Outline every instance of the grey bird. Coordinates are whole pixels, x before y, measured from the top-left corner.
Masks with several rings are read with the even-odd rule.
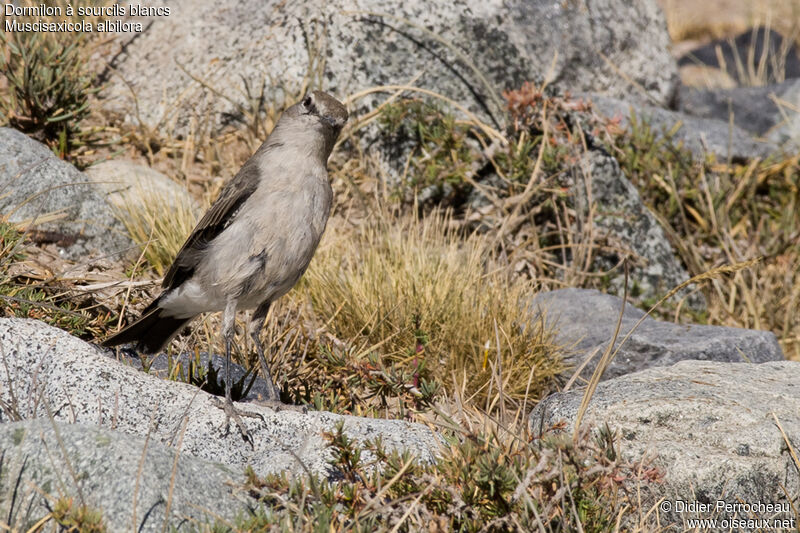
[[[186,325],[200,313],[223,311],[222,331],[226,354],[224,410],[226,414],[226,427],[232,417],[247,441],[249,436],[232,402],[230,364],[236,310],[254,309],[247,328],[257,350],[263,375],[273,396],[269,401],[280,402],[267,366],[260,334],[271,303],[289,291],[305,272],[325,229],[331,207],[332,193],[327,171],[327,161],[340,132],[349,116],[341,102],[321,91],[313,91],[285,111],[267,139],[226,186],[195,228],[180,250],[162,282],[163,292],[145,308],[140,318],[102,343],[106,347],[136,342],[135,349],[146,354],[158,353]]]

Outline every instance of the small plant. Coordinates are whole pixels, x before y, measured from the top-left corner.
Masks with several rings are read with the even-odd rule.
[[[351,484],[365,478],[364,466],[361,460],[361,450],[358,445],[344,433],[344,422],[340,421],[336,425],[333,432],[324,434],[329,443],[329,447],[332,453],[332,457],[330,461],[331,466],[335,468],[336,474],[340,475]]]
[[[408,176],[409,183],[412,187],[421,188],[432,185],[441,186],[445,184],[458,188],[466,185],[465,176],[471,172],[473,164],[478,157],[475,147],[468,142],[470,131],[469,127],[458,123],[452,114],[447,113],[432,103],[417,99],[410,99],[386,106],[380,116],[380,124],[402,144],[401,140],[411,140],[414,147],[410,155],[411,170]]]
[[[0,218],[0,272],[5,276],[0,279],[0,283],[5,283],[9,281],[7,272],[11,263],[22,260],[24,257],[22,251],[24,240],[23,236],[14,225]]]
[[[68,153],[72,146],[80,121],[88,115],[89,96],[97,90],[92,87],[94,76],[88,68],[82,50],[89,38],[84,34],[64,34],[29,32],[11,32],[0,35],[0,39],[6,51],[0,54],[0,69],[7,81],[7,88],[0,92],[0,114],[10,126],[49,143],[63,157]]]
[[[264,531],[291,527],[294,531],[501,531],[604,532],[614,528],[615,520],[627,514],[623,507],[642,495],[637,489],[642,481],[658,482],[660,473],[656,469],[626,463],[619,458],[614,448],[617,437],[606,428],[601,428],[595,439],[586,431],[577,442],[550,433],[540,440],[526,442],[513,431],[462,432],[451,436],[455,444],[443,450],[435,464],[422,463],[408,453],[387,452],[380,442],[366,442],[357,447],[339,426],[327,436],[332,455],[330,462],[336,482],[314,476],[291,480],[284,475],[260,478],[251,469],[246,472],[246,489],[264,505],[236,524],[239,531]]]
[[[487,157],[487,152],[481,149],[483,142],[481,131],[475,124],[457,120],[453,114],[426,100],[407,99],[385,106],[380,115],[380,124],[401,146],[403,140],[411,141],[412,147],[407,175],[409,184],[416,188],[448,185],[453,188],[452,201],[472,189],[470,181],[480,175],[494,171],[510,189],[509,194],[514,194],[514,185],[527,183],[533,173],[539,147],[544,139],[545,121],[552,122],[551,133],[544,155],[543,174],[548,175],[561,169],[576,141],[569,133],[569,127],[561,113],[568,99],[547,96],[536,90],[532,84],[526,83],[521,90],[505,92],[511,126],[508,131],[507,146],[492,153],[495,157]],[[551,105],[552,116],[547,116],[542,110]]]
[[[101,512],[90,508],[85,505],[76,505],[72,498],[59,498],[55,503],[50,517],[60,526],[60,530],[69,533],[105,533],[107,530]]]
[[[323,345],[309,363],[301,379],[295,378],[291,388],[295,401],[310,404],[315,410],[342,413],[356,413],[360,415],[389,416],[404,418],[415,412],[423,412],[429,410],[442,391],[442,387],[429,370],[424,360],[406,365],[400,365],[384,359],[375,351],[365,356],[354,349],[345,349]],[[392,415],[387,413],[391,407]]]

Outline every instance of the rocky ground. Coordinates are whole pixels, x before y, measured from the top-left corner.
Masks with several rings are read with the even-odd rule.
[[[142,34],[122,34],[91,52],[102,82],[71,148],[37,130],[16,110],[0,130],[0,423],[0,524],[13,530],[35,526],[84,530],[366,530],[607,531],[617,523],[630,530],[692,530],[692,518],[795,520],[800,487],[800,408],[799,230],[800,59],[781,25],[736,39],[707,34],[690,47],[672,43],[676,2],[605,0],[577,6],[545,1],[425,3],[337,1],[321,8],[313,2],[172,2],[170,16],[149,18]],[[329,234],[305,280],[266,327],[284,399],[303,407],[277,411],[259,404],[262,383],[245,346],[236,356],[239,406],[259,417],[244,419],[254,442],[246,443],[214,404],[221,389],[216,318],[205,319],[152,362],[96,345],[158,292],[157,279],[202,209],[266,134],[282,108],[308,87],[321,87],[345,100],[353,118],[329,164],[337,200]],[[436,299],[450,271],[440,264],[472,265],[487,293],[508,282],[515,301]],[[719,64],[741,47],[781,57],[762,69],[760,81]],[[400,253],[371,271],[366,251],[341,243],[363,239],[378,255],[391,248],[389,229],[413,219]],[[682,512],[674,503],[775,503],[779,512]],[[444,206],[453,241],[427,240],[425,225]],[[727,82],[700,84],[686,68],[699,66],[726,74]],[[394,331],[375,337],[392,322],[407,300],[413,303]],[[0,84],[0,99],[7,110],[15,81]],[[466,324],[453,302],[485,321]],[[415,241],[428,251],[403,264]],[[94,144],[80,140],[94,124]],[[368,271],[376,280],[354,280]]]

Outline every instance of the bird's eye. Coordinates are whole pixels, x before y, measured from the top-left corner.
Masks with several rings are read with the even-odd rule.
[[[318,113],[317,107],[311,95],[307,95],[302,101],[302,105],[305,110],[305,114],[313,115],[317,115]]]

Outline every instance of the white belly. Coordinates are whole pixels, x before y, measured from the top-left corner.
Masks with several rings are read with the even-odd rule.
[[[237,300],[237,309],[251,309],[268,300],[273,301],[288,292],[297,282],[305,271],[317,247],[328,217],[329,201],[322,207],[312,198],[281,198],[281,209],[293,210],[293,217],[275,216],[240,217],[212,241],[203,253],[203,257],[191,278],[162,297],[159,306],[171,316],[188,318],[204,312],[222,311],[230,299]]]

